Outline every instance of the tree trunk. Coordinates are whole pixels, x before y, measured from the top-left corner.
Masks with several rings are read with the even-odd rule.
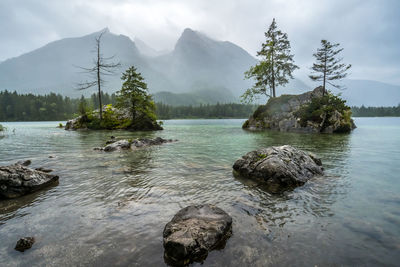
[[[101,121],[103,117],[102,107],[101,90],[100,70],[100,42],[98,42],[97,45],[97,81],[98,89],[99,107],[100,115],[100,119]]]
[[[326,86],[326,75],[327,69],[326,71],[327,65],[326,67],[327,63],[327,55],[326,53],[328,52],[325,52],[324,65],[324,70],[323,85],[323,92],[322,96],[325,96]]]
[[[274,65],[274,51],[272,48],[272,56],[271,54],[272,61],[271,59],[272,65],[272,92],[273,90],[272,94],[273,92],[272,96],[275,98],[276,97],[275,84],[275,80]]]

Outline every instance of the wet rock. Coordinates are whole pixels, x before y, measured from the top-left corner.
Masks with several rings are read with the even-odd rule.
[[[0,198],[14,198],[22,196],[38,190],[53,183],[58,181],[59,177],[39,170],[35,170],[19,164],[4,166],[0,166]]]
[[[232,229],[232,218],[225,212],[221,209],[213,205],[207,204],[201,205],[189,206],[180,210],[164,228],[163,237],[163,242],[165,250],[164,257],[168,264],[178,266],[183,266],[195,261],[199,262],[203,261],[211,250],[223,248],[225,246],[226,240],[230,237]]]
[[[129,149],[131,145],[129,141],[127,140],[120,140],[109,144],[104,147],[104,151],[109,152],[117,150],[125,149]]]
[[[24,237],[20,239],[16,242],[15,250],[22,252],[23,252],[28,249],[30,249],[35,242],[35,238],[33,237]]]
[[[157,138],[151,139],[145,138],[130,140],[123,139],[118,141],[114,139],[108,140],[105,147],[95,147],[94,150],[101,150],[106,152],[110,152],[118,150],[122,150],[133,149],[147,146],[158,145],[165,143],[177,141],[177,140],[168,139],[164,139],[160,137],[155,137]]]
[[[15,164],[23,165],[24,166],[29,166],[31,164],[31,160],[27,160],[23,161],[19,161]]]
[[[323,174],[322,161],[314,155],[295,148],[288,145],[280,146],[262,148],[248,153],[234,163],[233,168],[236,174],[249,178],[264,182],[269,185],[272,191],[280,191],[291,187],[291,188],[302,185],[313,176]]]
[[[42,172],[49,173],[53,171],[52,169],[48,169],[41,167],[37,168],[34,169],[37,171],[41,171]]]

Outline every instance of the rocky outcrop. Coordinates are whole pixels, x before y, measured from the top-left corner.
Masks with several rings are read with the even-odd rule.
[[[35,170],[27,167],[18,163],[14,165],[4,166],[0,166],[0,198],[14,198],[22,196],[38,190],[44,187],[54,183],[58,181],[59,177],[39,170]]]
[[[317,133],[349,132],[356,127],[352,119],[348,118],[343,114],[335,110],[328,115],[325,112],[320,114],[317,121],[312,120],[302,121],[301,117],[298,113],[301,108],[311,103],[313,99],[323,97],[323,87],[318,87],[313,90],[299,95],[283,95],[279,97],[269,99],[266,105],[260,106],[248,120],[243,125],[243,129],[254,130],[262,130],[267,129],[276,130],[284,132]]]
[[[33,237],[24,237],[20,239],[19,239],[16,244],[15,249],[16,250],[21,252],[25,252],[24,251],[31,248],[35,242],[35,238]]]
[[[313,176],[323,174],[322,161],[314,155],[297,149],[288,145],[283,146],[262,148],[248,153],[236,161],[233,166],[234,172],[240,176],[252,179],[255,179],[264,183],[273,191],[279,192],[280,191],[302,185]]]
[[[157,137],[153,139],[142,138],[140,139],[128,140],[124,139],[120,140],[117,140],[114,138],[106,142],[106,146],[104,147],[97,147],[93,149],[95,150],[99,150],[107,152],[110,152],[118,150],[124,150],[133,149],[150,146],[173,142],[178,140],[166,139],[164,139],[160,137]]]
[[[221,209],[213,205],[207,204],[202,205],[189,206],[179,211],[165,227],[163,234],[163,242],[165,250],[164,257],[167,263],[171,265],[178,266],[186,265],[194,261],[201,262],[207,257],[209,251],[225,247],[226,240],[230,237],[232,229],[232,218],[225,212]]]

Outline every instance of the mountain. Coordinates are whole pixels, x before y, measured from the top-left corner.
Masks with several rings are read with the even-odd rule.
[[[396,106],[400,104],[400,86],[384,83],[376,81],[366,80],[355,80],[347,79],[343,81],[344,86],[345,84],[346,89],[342,90],[334,89],[333,92],[337,93],[341,93],[342,97],[347,100],[347,104],[351,106]]]
[[[17,57],[0,62],[0,91],[5,89],[25,93],[43,94],[53,92],[72,97],[78,97],[82,94],[89,95],[95,92],[95,88],[83,91],[76,91],[76,85],[89,79],[77,66],[86,67],[92,66],[94,55],[95,37],[104,32],[101,44],[101,51],[105,58],[115,55],[113,61],[121,62],[121,66],[116,75],[106,77],[107,83],[103,85],[103,90],[110,93],[115,92],[121,87],[120,74],[133,64],[143,75],[148,84],[150,92],[164,100],[168,99],[172,103],[184,103],[191,104],[209,102],[209,103],[238,101],[239,97],[247,88],[251,87],[253,81],[244,79],[244,72],[258,61],[242,48],[230,42],[215,40],[200,32],[189,29],[184,30],[172,51],[166,52],[156,51],[138,38],[133,41],[128,36],[113,34],[106,28],[100,31],[80,37],[67,38],[52,42],[40,48]],[[400,104],[400,87],[379,82],[362,80],[345,80],[348,89],[342,92],[343,97],[352,105],[383,106]],[[293,79],[287,86],[278,88],[278,94],[299,94],[313,88],[298,79]],[[266,99],[260,99],[260,103],[265,103]],[[170,100],[175,96],[177,100]]]
[[[101,52],[106,57],[115,55],[114,61],[121,61],[121,68],[117,71],[121,73],[131,65],[135,65],[145,78],[152,93],[164,91],[175,93],[189,93],[194,90],[209,88],[227,88],[226,97],[233,93],[237,98],[251,83],[243,79],[243,72],[257,61],[243,49],[229,42],[216,41],[201,33],[188,29],[184,30],[173,51],[162,55],[137,38],[135,43],[128,36],[112,34],[107,28],[100,31],[81,37],[63,39],[53,42],[33,51],[0,63],[0,90],[15,90],[21,93],[32,93],[41,94],[54,92],[76,97],[83,93],[87,95],[93,93],[95,89],[84,91],[75,90],[76,84],[89,79],[77,66],[90,67],[95,56],[93,52],[95,37],[104,31],[101,46]],[[114,92],[121,87],[120,74],[114,76],[107,76],[107,82],[103,88],[105,92]]]
[[[134,42],[140,53],[145,56],[151,57],[155,57],[169,53],[166,51],[160,51],[156,50],[137,37],[135,37],[134,40]]]

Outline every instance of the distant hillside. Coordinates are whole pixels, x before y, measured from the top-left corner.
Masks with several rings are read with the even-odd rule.
[[[333,92],[337,93],[341,93],[342,97],[347,100],[347,103],[351,106],[362,106],[360,105],[369,106],[397,106],[400,102],[400,86],[393,85],[376,81],[364,80],[354,80],[348,79],[343,82],[347,89],[341,90],[334,89]]]
[[[163,103],[168,105],[177,106],[189,106],[187,105],[197,106],[201,104],[231,103],[238,102],[238,98],[234,97],[234,96],[230,91],[225,88],[210,88],[206,89],[198,90],[192,92],[186,93],[159,92],[154,94],[154,98],[155,102]]]

